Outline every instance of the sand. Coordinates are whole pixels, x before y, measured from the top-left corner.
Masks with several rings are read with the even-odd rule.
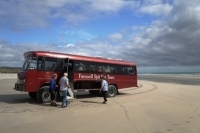
[[[120,94],[113,98],[109,98],[107,104],[101,104],[103,98],[99,96],[93,97],[87,94],[77,99],[71,100],[71,105],[64,109],[57,107],[51,107],[47,104],[39,104],[28,96],[27,93],[21,92],[17,92],[12,89],[14,85],[15,79],[11,78],[0,79],[0,133],[10,133],[14,132],[21,133],[36,133],[34,132],[50,133],[54,132],[59,133],[134,133],[199,133],[200,129],[199,125],[200,121],[200,89],[199,84],[193,84],[199,82],[199,77],[189,76],[167,76],[161,77],[153,75],[148,79],[144,79],[147,75],[141,75],[138,81],[139,88],[130,88],[120,91]],[[184,84],[186,80],[189,83]],[[57,104],[61,104],[60,100]],[[165,82],[161,81],[165,79]]]
[[[5,79],[16,79],[17,78],[17,74],[16,73],[12,74],[0,73],[0,80]]]

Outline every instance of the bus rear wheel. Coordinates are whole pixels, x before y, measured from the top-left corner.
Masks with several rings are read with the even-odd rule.
[[[44,87],[40,89],[37,94],[37,99],[39,103],[46,103],[50,102],[51,99],[51,95],[49,91],[48,87]]]
[[[117,93],[117,90],[115,86],[113,85],[109,85],[108,90],[107,96],[110,97],[115,97]]]

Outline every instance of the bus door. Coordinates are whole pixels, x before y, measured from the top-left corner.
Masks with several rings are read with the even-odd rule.
[[[23,70],[27,71],[26,72],[26,74],[25,78],[26,76],[25,83],[26,83],[25,86],[26,86],[25,91],[30,92],[35,92],[35,88],[38,86],[36,86],[37,80],[37,57],[30,57],[32,58],[27,58],[25,64],[24,62]]]
[[[67,58],[68,59],[64,59],[63,62],[63,72],[67,72],[68,73],[68,77],[71,90],[70,88],[68,91],[71,97],[74,97],[74,92],[73,77],[74,77],[73,74],[73,61],[72,61]]]
[[[67,72],[68,74],[68,78],[70,82],[73,82],[73,61],[72,61],[67,58],[63,60],[63,72]]]
[[[67,58],[65,59],[63,59],[63,73],[67,72],[68,74],[68,65],[69,59]]]

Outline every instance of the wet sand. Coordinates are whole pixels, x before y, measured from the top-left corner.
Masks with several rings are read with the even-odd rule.
[[[113,98],[109,98],[107,104],[102,104],[103,98],[99,96],[92,96],[88,94],[80,95],[77,99],[71,100],[71,105],[64,109],[57,107],[52,107],[47,104],[38,104],[36,100],[29,98],[28,94],[24,92],[18,92],[12,89],[15,82],[14,76],[5,76],[8,78],[0,78],[0,133],[10,133],[14,132],[25,133],[33,133],[38,132],[49,133],[53,132],[60,133],[68,132],[69,133],[145,133],[199,133],[200,129],[199,125],[200,121],[200,88],[199,84],[200,80],[200,76],[180,75],[181,76],[173,75],[139,75],[138,88],[128,88],[120,91],[119,95]],[[60,100],[57,104],[61,104]]]

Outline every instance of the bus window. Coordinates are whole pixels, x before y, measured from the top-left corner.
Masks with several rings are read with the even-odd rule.
[[[52,70],[56,71],[62,71],[63,69],[63,60],[58,58],[57,60],[56,58],[56,64],[55,69]]]
[[[51,71],[54,71],[56,67],[56,64],[54,62],[50,68]]]
[[[116,74],[121,75],[119,74],[123,74],[123,67],[119,65],[118,64],[115,68],[115,70]]]
[[[108,66],[106,66],[106,70],[105,71],[106,73],[110,73],[111,71],[110,67]]]
[[[103,72],[105,73],[116,74],[116,66],[110,65],[104,65],[103,68]]]
[[[37,68],[36,65],[37,63],[36,62],[38,61],[34,60],[30,62],[27,69],[31,70],[29,69],[35,70]]]
[[[62,70],[60,69],[63,69],[59,67],[61,67],[60,63],[61,65],[61,59],[57,60],[57,58],[47,57],[38,57],[38,70],[41,70],[54,71],[58,69]]]
[[[86,62],[80,61],[76,61],[75,66],[75,71],[77,72],[81,72],[90,73],[88,72],[97,73],[102,73],[103,72],[103,68],[101,64],[95,63]]]
[[[94,73],[96,70],[96,65],[92,64],[90,64],[89,67],[89,71]]]
[[[83,72],[84,70],[84,64],[81,62],[75,62],[75,71],[78,72]]]
[[[81,63],[80,62],[78,69],[80,71],[84,71],[84,65]]]
[[[98,66],[97,71],[98,72],[100,72],[101,74],[102,70],[102,66]]]
[[[124,67],[123,68],[123,74],[128,75],[135,75],[136,73],[135,72],[135,68],[131,66],[130,67],[128,66]]]

